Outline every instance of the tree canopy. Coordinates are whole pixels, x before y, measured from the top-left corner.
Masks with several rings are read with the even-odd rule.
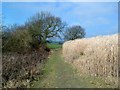
[[[57,17],[53,15],[48,12],[42,12],[35,14],[33,17],[29,18],[27,22],[26,21],[25,25],[29,31],[29,32],[34,39],[37,38],[39,38],[42,42],[46,42],[47,39],[53,37],[59,37],[59,32],[63,32],[61,31],[65,28],[66,24],[66,23],[62,21],[60,17]]]

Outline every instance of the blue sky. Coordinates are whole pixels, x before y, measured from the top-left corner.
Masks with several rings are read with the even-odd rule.
[[[97,3],[91,2],[15,2],[3,2],[2,5],[3,20],[3,24],[7,24],[8,25],[16,23],[19,24],[24,24],[24,23],[29,17],[34,15],[37,12],[44,11],[48,11],[52,13],[53,15],[61,17],[62,20],[66,22],[70,26],[75,25],[79,25],[83,27],[86,31],[86,37],[91,37],[99,35],[114,34],[118,32],[118,3],[116,2],[95,2]]]

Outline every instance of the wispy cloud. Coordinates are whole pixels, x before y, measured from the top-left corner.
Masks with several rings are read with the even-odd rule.
[[[48,11],[57,16],[61,17],[64,22],[65,20],[68,24],[69,25],[80,25],[87,30],[85,31],[88,32],[88,36],[89,36],[93,35],[93,31],[95,34],[102,33],[106,33],[110,31],[108,30],[112,30],[109,32],[117,32],[115,31],[117,28],[118,10],[118,6],[117,3],[108,3],[96,2],[97,3],[89,2],[91,3],[76,2],[78,3],[74,2],[39,2],[40,3],[31,2],[33,3],[29,2],[22,3],[18,2],[20,3],[3,3],[3,12],[5,17],[7,17],[6,23],[24,23],[25,20],[37,12],[44,11]],[[21,17],[20,19],[18,18]]]

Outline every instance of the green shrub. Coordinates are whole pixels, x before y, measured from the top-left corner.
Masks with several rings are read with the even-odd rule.
[[[30,36],[27,30],[18,30],[14,31],[11,31],[3,32],[2,39],[3,43],[2,44],[2,48],[3,52],[8,52],[6,51],[13,52],[27,52],[30,48],[29,42],[30,43],[32,41]]]

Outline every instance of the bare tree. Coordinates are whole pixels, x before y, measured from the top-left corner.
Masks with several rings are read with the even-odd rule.
[[[29,18],[25,25],[26,27],[27,28],[34,39],[42,41],[42,42],[46,43],[46,39],[53,37],[59,37],[59,32],[63,32],[62,31],[65,27],[66,26],[65,22],[62,22],[61,18],[51,15],[49,12],[42,12],[35,14],[33,17]]]
[[[85,36],[85,31],[81,26],[77,25],[76,26],[68,27],[65,32],[64,37],[65,40],[73,40],[79,38],[84,38]]]

